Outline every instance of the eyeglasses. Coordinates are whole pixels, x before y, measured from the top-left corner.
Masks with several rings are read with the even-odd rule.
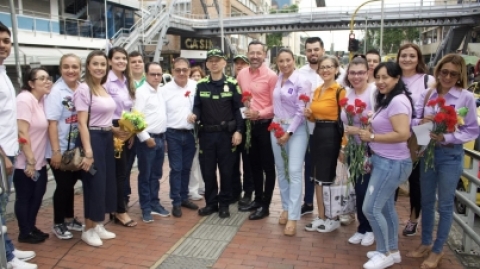
[[[451,78],[456,78],[460,76],[460,73],[455,71],[451,71],[447,69],[444,69],[440,70],[440,75],[443,77],[447,77],[447,75],[450,75]]]
[[[148,75],[152,77],[161,77],[164,75],[161,73],[149,73]]]
[[[356,76],[363,76],[368,72],[366,71],[360,71],[356,72],[354,71],[350,71],[349,70],[348,75],[353,77]]]
[[[329,70],[335,68],[335,66],[320,66],[318,70]]]
[[[51,77],[47,76],[39,76],[41,77],[34,78],[32,81],[38,80],[44,82],[48,81],[52,81]]]
[[[177,68],[173,70],[177,73],[183,73],[181,72],[186,73],[191,69],[187,68],[181,68],[183,69],[179,68]]]

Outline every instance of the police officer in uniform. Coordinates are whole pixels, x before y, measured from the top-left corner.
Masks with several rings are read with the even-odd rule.
[[[206,206],[198,211],[199,215],[206,216],[218,211],[220,219],[230,217],[228,206],[232,198],[232,173],[237,155],[236,148],[241,142],[244,125],[240,109],[243,105],[241,101],[241,92],[236,80],[223,74],[223,70],[226,65],[226,60],[223,52],[218,49],[213,49],[207,52],[206,66],[211,71],[210,75],[198,81],[194,102],[193,113],[187,118],[191,123],[198,121],[200,126],[199,133],[199,159],[202,175],[205,182],[205,194]],[[216,175],[217,165],[220,173],[220,193]]]

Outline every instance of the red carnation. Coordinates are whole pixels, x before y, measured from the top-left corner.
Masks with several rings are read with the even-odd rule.
[[[345,107],[343,106],[347,105],[348,102],[348,98],[344,97],[346,98],[341,98],[343,99],[339,100],[339,106],[341,107]]]
[[[355,107],[353,105],[349,105],[347,106],[346,107],[346,112],[350,114],[355,114]]]
[[[357,107],[356,110],[356,114],[362,114],[364,110],[364,108],[362,107]]]
[[[304,101],[302,102],[308,103],[310,101],[310,97],[305,94],[301,94],[299,97],[299,100]]]
[[[21,137],[18,139],[18,143],[22,145],[29,143],[28,142],[25,138]]]
[[[192,91],[186,91],[184,96],[186,97],[190,97],[189,96],[191,92]]]
[[[442,97],[438,97],[437,100],[438,105],[441,107],[443,107],[445,104],[445,99]]]
[[[439,123],[438,124],[443,122],[446,118],[447,116],[443,113],[439,112],[441,113],[437,113],[434,118],[435,119],[433,119],[435,123]]]
[[[281,128],[280,124],[279,124],[275,122],[271,122],[268,128],[266,129],[269,131],[277,131],[275,130],[281,129]]]
[[[360,99],[355,99],[355,106],[358,107],[362,107],[363,103]]]
[[[251,92],[247,91],[243,91],[242,94],[242,103],[244,103],[251,100],[252,96]]]
[[[365,102],[362,102],[361,106],[359,107],[363,107],[361,108],[366,109],[367,105]]]
[[[428,100],[427,106],[432,107],[436,106],[437,104],[437,100],[430,100],[429,102]]]
[[[276,138],[280,138],[284,136],[285,132],[281,129],[277,129],[274,134]]]
[[[369,118],[365,116],[361,116],[363,117],[360,117],[360,122],[364,125],[368,125],[369,122]]]

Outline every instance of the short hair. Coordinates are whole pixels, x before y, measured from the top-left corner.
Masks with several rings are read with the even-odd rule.
[[[377,55],[379,58],[379,63],[381,60],[381,56],[378,50],[374,49],[371,49],[367,51],[365,55],[372,54]]]
[[[428,69],[424,61],[422,53],[420,47],[417,45],[412,43],[408,43],[401,46],[400,47],[397,54],[397,61],[396,59],[397,64],[399,64],[399,60],[402,50],[404,50],[408,48],[412,48],[416,51],[417,55],[418,61],[416,68],[416,72],[419,74],[426,74]]]
[[[48,72],[44,67],[40,67],[38,68],[34,68],[30,69],[24,74],[22,83],[23,81],[22,89],[32,92],[32,88],[29,83],[30,82],[34,82],[37,74],[38,72],[43,70],[44,71],[48,74]]]
[[[320,69],[321,64],[323,61],[328,60],[332,61],[332,62],[336,69],[337,67],[337,73],[335,75],[335,80],[338,79],[338,78],[340,74],[338,68],[339,70],[340,65],[339,61],[336,57],[329,55],[323,55],[318,61],[318,65],[317,74]]]
[[[199,72],[202,79],[203,78],[205,77],[205,74],[203,70],[198,66],[195,66],[191,69],[190,74],[190,79],[195,72]]]
[[[367,71],[368,71],[368,63],[366,59],[362,57],[358,56],[356,57],[354,57],[347,67],[346,74],[347,74],[344,79],[344,85],[348,86],[348,87],[352,88],[352,86],[348,78],[348,73],[350,69],[351,66],[356,65],[364,65]]]
[[[439,83],[438,78],[440,74],[440,72],[444,64],[449,63],[450,63],[458,67],[460,67],[460,75],[455,85],[460,88],[465,89],[468,87],[467,82],[468,84],[467,77],[467,72],[466,65],[465,61],[461,55],[453,53],[450,53],[441,58],[434,70],[434,77],[436,78],[437,86],[438,88]]]
[[[145,69],[145,73],[147,74],[151,65],[157,65],[161,67],[160,63],[156,62],[149,62],[147,63],[146,63],[144,67]]]
[[[174,68],[176,64],[180,62],[185,62],[187,65],[189,69],[190,67],[190,63],[188,59],[184,57],[178,57],[174,59],[173,64],[173,66]]]
[[[129,58],[141,56],[143,60],[143,56],[140,52],[136,51],[132,51],[131,54],[130,52],[128,56]]]
[[[248,52],[249,50],[251,45],[262,45],[263,49],[263,51],[267,51],[267,46],[265,44],[258,40],[252,40],[248,45]]]
[[[7,32],[10,37],[11,37],[11,32],[9,28],[0,21],[0,32]]]
[[[321,47],[324,48],[324,44],[323,40],[319,37],[308,37],[305,41],[305,49],[307,44],[311,44],[319,42]]]
[[[80,57],[75,54],[71,53],[66,53],[68,54],[64,54],[60,59],[59,64],[59,70],[61,75],[61,73],[63,61],[67,58],[75,58],[78,62],[80,68],[80,72],[82,68],[82,65]]]

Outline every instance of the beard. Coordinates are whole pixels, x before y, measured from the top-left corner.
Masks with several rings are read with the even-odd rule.
[[[311,64],[318,64],[318,56],[317,59],[313,59],[311,58],[306,60]]]

